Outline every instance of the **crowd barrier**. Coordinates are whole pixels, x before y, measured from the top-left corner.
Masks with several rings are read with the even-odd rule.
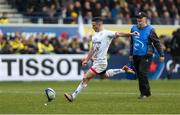
[[[70,54],[60,55],[51,54],[47,55],[0,55],[0,81],[52,81],[77,80],[81,80],[84,73],[84,71],[81,67],[81,58],[85,55],[81,54]],[[150,70],[149,79],[154,79],[152,80],[161,79],[165,79],[167,74],[168,73],[166,73],[169,68],[169,67],[172,62],[170,55],[166,55],[166,59],[165,62],[159,62],[157,57],[154,57],[154,58],[149,69]],[[109,68],[119,68],[126,64],[128,64],[128,56],[111,55],[108,61],[109,62],[108,67]],[[136,79],[136,76],[128,74],[122,73],[120,74],[115,76],[110,79]],[[178,63],[173,71],[173,75],[172,79],[179,79],[180,77],[180,66]]]
[[[58,25],[48,24],[10,24],[6,25],[0,25],[0,29],[3,30],[1,31],[9,35],[11,35],[15,33],[16,32],[20,32],[24,35],[34,35],[39,33],[43,33],[47,35],[55,37],[59,37],[59,35],[63,32],[67,32],[69,36],[70,37],[75,36],[79,34],[78,31],[78,25],[68,25],[62,24],[64,25],[56,24]],[[156,25],[152,26],[154,27],[158,35],[172,35],[172,32],[176,30],[180,26],[170,25]],[[107,29],[115,31],[129,32],[132,25],[104,25],[104,28]],[[84,25],[85,36],[86,35],[93,33],[92,26],[90,25]]]

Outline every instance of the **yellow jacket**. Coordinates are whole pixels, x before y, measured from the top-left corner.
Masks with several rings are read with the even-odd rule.
[[[0,18],[0,24],[8,24],[9,23],[9,19],[5,18]]]
[[[38,53],[42,54],[47,53],[52,53],[54,50],[54,48],[52,44],[50,44],[46,45],[40,42],[39,41],[37,45],[38,49]]]
[[[25,45],[19,40],[12,40],[14,41],[10,41],[10,46],[14,49],[20,50],[25,49]]]

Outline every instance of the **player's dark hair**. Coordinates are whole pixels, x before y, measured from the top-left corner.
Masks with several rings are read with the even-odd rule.
[[[100,17],[95,17],[91,20],[94,22],[103,22],[103,19]]]

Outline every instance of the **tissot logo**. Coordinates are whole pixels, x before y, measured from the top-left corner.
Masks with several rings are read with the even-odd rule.
[[[83,72],[81,68],[81,56],[69,56],[65,55],[61,56],[57,55],[49,56],[39,55],[17,56],[1,56],[0,59],[0,80],[8,78],[6,79],[16,78],[20,79],[27,78],[33,79],[40,78],[42,79],[47,78],[47,79],[52,78],[56,78],[56,79],[64,77],[67,78],[71,79],[74,77],[81,76]]]
[[[33,76],[34,76],[41,72],[44,75],[52,75],[56,70],[59,74],[60,75],[65,75],[69,74],[72,68],[71,62],[72,63],[76,63],[78,68],[77,69],[77,74],[80,75],[80,59],[73,59],[72,61],[65,59],[61,59],[59,60],[55,63],[53,60],[49,59],[44,59],[41,61],[37,60],[32,58],[27,60],[22,59],[18,59],[15,58],[11,59],[3,59],[2,58],[1,63],[6,65],[7,66],[6,70],[8,71],[6,72],[8,76],[13,76],[14,71],[13,70],[12,66],[15,64],[18,65],[19,71],[16,71],[17,74],[18,72],[20,76],[24,76],[22,75],[27,74]],[[66,66],[66,68],[63,68],[63,66]],[[39,67],[40,64],[40,69]],[[24,69],[25,68],[27,69]]]

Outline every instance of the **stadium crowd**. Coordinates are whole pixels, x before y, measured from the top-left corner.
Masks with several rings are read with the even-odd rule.
[[[180,16],[180,0],[7,0],[9,4],[10,4],[15,8],[17,8],[19,12],[23,14],[27,17],[31,17],[31,21],[35,23],[39,20],[35,19],[39,17],[44,17],[43,22],[46,23],[58,23],[58,18],[63,18],[63,23],[73,24],[77,23],[77,18],[81,13],[84,18],[84,23],[90,23],[92,17],[102,16],[104,23],[116,24],[114,23],[130,24],[134,24],[136,20],[135,15],[140,11],[145,11],[152,24],[164,24],[162,25],[171,24],[175,24],[175,20],[180,20],[179,16]],[[22,54],[44,54],[55,53],[60,54],[79,53],[83,53],[87,52],[90,46],[89,41],[91,37],[85,37],[82,41],[76,36],[70,38],[66,32],[62,33],[59,37],[50,37],[46,34],[40,33],[36,35],[26,36],[19,32],[16,32],[15,35],[7,35],[2,32],[0,34],[0,53],[3,54],[21,53]],[[109,54],[114,54],[127,55],[129,51],[129,44],[128,40],[122,39],[114,39],[109,49]],[[166,52],[170,52],[171,42],[170,43],[172,36],[162,35],[160,37],[161,42],[164,44],[164,48]],[[5,12],[0,19],[0,23],[9,23]]]
[[[90,41],[91,37],[84,37],[81,41],[77,36],[69,37],[67,32],[62,32],[59,37],[50,37],[47,35],[42,33],[36,34],[38,35],[22,35],[22,33],[18,32],[15,33],[15,35],[6,35],[1,32],[0,35],[0,54],[49,54],[53,53],[58,54],[79,54],[86,53],[91,45]],[[115,39],[112,43],[109,52],[112,54],[120,54],[124,55],[127,54],[127,50],[130,48],[127,48],[129,43],[124,39]]]
[[[63,23],[68,23],[72,24],[77,23],[77,18],[80,13],[81,11],[81,13],[84,18],[85,23],[90,23],[91,18],[94,17],[101,16],[104,18],[104,22],[107,24],[113,24],[117,23],[126,24],[130,24],[135,23],[135,16],[139,11],[143,11],[147,13],[151,24],[178,24],[180,19],[179,17],[180,15],[180,0],[8,0],[8,3],[12,5],[15,9],[16,7],[20,13],[24,14],[24,16],[29,17],[33,23],[37,23],[37,18],[42,17],[40,18],[44,17],[43,18],[44,23],[58,23],[58,18],[63,18]]]
[[[59,54],[82,54],[87,52],[91,46],[90,39],[91,39],[91,35],[88,37],[84,37],[81,41],[77,36],[69,37],[67,32],[62,32],[59,37],[51,37],[43,33],[40,33],[36,35],[23,35],[22,33],[18,32],[17,32],[13,35],[14,34],[8,35],[2,33],[4,32],[0,32],[0,54],[52,54],[50,53]],[[126,55],[130,54],[129,53],[129,40],[126,39],[128,38],[123,38],[119,39],[114,39],[111,44],[109,50],[109,54]],[[172,41],[171,43],[172,39],[176,34],[176,36],[180,34],[179,31],[175,31],[172,36],[162,35],[159,37],[166,53],[170,53],[171,51]],[[180,43],[177,43],[180,47]]]
[[[55,53],[60,54],[83,53],[87,51],[88,51],[88,46],[89,48],[88,41],[84,38],[82,42],[81,43],[77,37],[74,37],[70,39],[69,39],[66,32],[63,32],[60,37],[61,38],[52,37],[48,37],[48,35],[41,33],[40,33],[36,35],[32,35],[28,36],[29,35],[23,35],[19,32],[16,32],[15,35],[8,35],[10,36],[4,35],[1,31],[0,38],[0,53],[3,54],[46,54]]]

